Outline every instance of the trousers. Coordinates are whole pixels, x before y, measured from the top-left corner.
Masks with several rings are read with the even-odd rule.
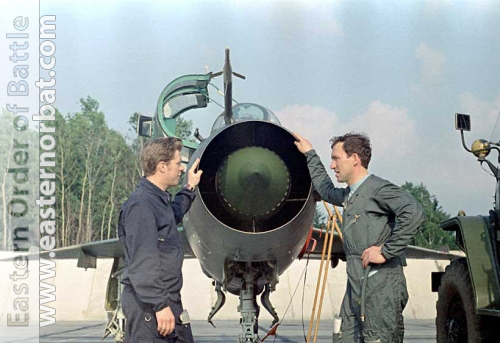
[[[404,331],[404,322],[402,313],[408,301],[408,293],[402,265],[400,259],[396,257],[381,265],[373,265],[368,275],[365,299],[366,303],[365,312],[366,317],[364,323],[361,319],[361,292],[364,270],[361,265],[360,256],[347,256],[348,282],[346,292],[341,306],[340,315],[342,319],[341,332],[333,336],[333,343],[403,343]]]
[[[158,333],[156,315],[151,306],[141,302],[131,287],[126,286],[123,291],[121,301],[124,314],[126,319],[125,332],[125,343],[194,343],[191,327],[189,323],[182,323],[181,319],[183,311],[182,301],[171,301],[170,306],[175,318],[175,329],[170,335],[162,336]]]

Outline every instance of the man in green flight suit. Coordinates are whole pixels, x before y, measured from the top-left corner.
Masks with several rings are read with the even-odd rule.
[[[361,134],[350,133],[335,137],[330,141],[332,150],[330,167],[335,173],[337,181],[347,183],[348,188],[337,188],[333,184],[318,156],[309,141],[297,134],[296,146],[306,157],[313,186],[323,199],[334,205],[344,207],[342,231],[343,235],[343,246],[346,256],[347,286],[340,312],[342,322],[339,333],[334,333],[334,342],[351,343],[403,343],[404,332],[403,310],[408,300],[408,294],[403,268],[406,264],[404,251],[419,227],[425,221],[422,207],[409,193],[391,183],[368,172],[368,167],[371,157],[371,146],[369,138]]]

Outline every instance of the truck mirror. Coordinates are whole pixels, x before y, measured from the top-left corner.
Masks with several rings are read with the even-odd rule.
[[[152,133],[152,118],[150,117],[140,115],[138,121],[137,130],[137,134],[140,136],[147,137],[151,137]]]
[[[462,131],[470,131],[471,129],[470,115],[456,113],[455,115],[455,119],[456,129]]]

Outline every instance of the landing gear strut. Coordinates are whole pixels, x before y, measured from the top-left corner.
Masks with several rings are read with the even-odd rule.
[[[244,286],[240,292],[240,304],[237,311],[241,313],[240,325],[241,324],[243,332],[239,335],[239,343],[255,343],[260,342],[258,335],[258,319],[260,308],[257,304],[254,286],[254,274],[250,267],[245,274],[245,282]]]

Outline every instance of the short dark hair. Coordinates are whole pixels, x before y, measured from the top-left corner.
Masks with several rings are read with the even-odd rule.
[[[341,136],[334,136],[330,141],[332,150],[335,144],[343,142],[343,149],[349,157],[355,152],[360,158],[362,166],[367,169],[372,156],[370,139],[366,135],[355,133],[348,133]]]
[[[158,163],[162,162],[168,162],[174,158],[175,151],[181,151],[183,145],[181,140],[177,138],[171,137],[161,137],[147,142],[142,151],[141,156],[141,163],[144,174],[146,177],[154,174],[156,170]]]

